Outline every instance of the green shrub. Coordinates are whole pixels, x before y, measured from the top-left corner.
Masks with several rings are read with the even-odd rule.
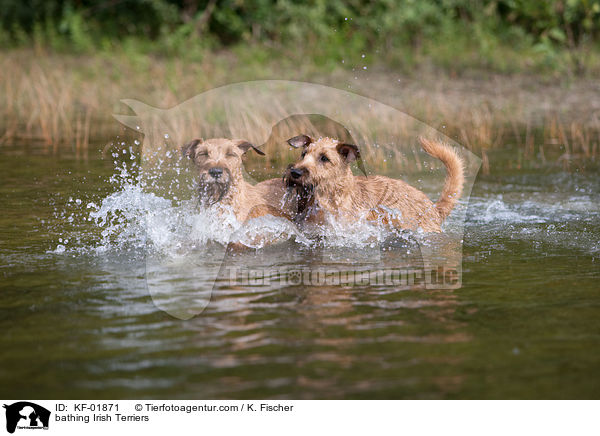
[[[499,54],[521,51],[542,64],[558,66],[567,57],[577,69],[582,69],[586,61],[586,49],[598,47],[600,36],[600,0],[311,0],[300,2],[293,0],[206,0],[197,2],[186,0],[27,0],[0,0],[0,44],[5,47],[32,43],[70,51],[112,50],[120,46],[167,55],[200,59],[205,50],[242,44],[261,45],[270,50],[285,50],[300,59],[307,56],[320,65],[345,63],[353,66],[370,62],[361,58],[361,53],[377,53],[379,59],[408,66],[430,56],[438,63],[451,64],[453,59],[504,70],[514,67],[513,55],[500,59]]]

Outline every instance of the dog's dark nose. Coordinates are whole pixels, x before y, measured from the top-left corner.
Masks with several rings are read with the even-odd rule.
[[[294,168],[293,167],[290,171],[290,175],[292,179],[298,179],[303,175],[304,171],[300,169]]]
[[[223,169],[219,167],[216,167],[209,169],[208,172],[211,177],[215,179],[219,179],[222,175],[223,173]]]

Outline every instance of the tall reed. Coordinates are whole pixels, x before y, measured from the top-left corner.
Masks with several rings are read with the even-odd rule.
[[[361,74],[358,81],[354,79],[355,74],[340,70],[329,73],[320,72],[317,67],[297,71],[285,66],[278,71],[276,60],[266,62],[261,70],[255,65],[240,65],[231,54],[209,54],[201,62],[189,63],[175,59],[120,55],[110,58],[101,55],[80,57],[27,49],[5,52],[0,59],[0,145],[25,141],[42,143],[49,152],[71,150],[81,157],[88,156],[91,142],[108,141],[121,133],[123,128],[111,115],[128,110],[118,102],[124,98],[135,98],[155,107],[168,108],[211,88],[230,82],[260,78],[264,75],[315,82],[346,89],[352,84],[352,90],[391,105],[417,118],[482,156],[485,170],[489,170],[488,152],[511,145],[521,150],[524,159],[545,159],[549,150],[559,154],[556,161],[567,167],[573,159],[597,159],[600,146],[600,112],[595,102],[600,101],[600,90],[590,81],[582,80],[575,83],[563,83],[557,78],[541,84],[536,77],[518,76],[455,77],[439,72],[428,72],[410,77],[398,77],[385,69]]]

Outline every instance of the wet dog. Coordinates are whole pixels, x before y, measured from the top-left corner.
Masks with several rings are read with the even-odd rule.
[[[325,211],[342,219],[356,220],[363,217],[369,220],[378,220],[397,229],[421,229],[428,232],[440,232],[442,223],[454,207],[462,192],[464,182],[463,161],[451,147],[438,142],[420,138],[421,144],[427,153],[443,162],[448,172],[440,198],[435,204],[421,191],[400,180],[390,178],[383,176],[366,176],[359,149],[356,145],[339,142],[338,140],[326,137],[315,140],[305,134],[287,140],[292,147],[303,149],[300,159],[286,170],[284,178],[289,189],[295,192],[298,198],[297,222],[323,223]],[[351,169],[351,163],[356,161],[365,176],[353,176]]]
[[[220,138],[206,139],[195,139],[186,144],[182,148],[183,155],[193,160],[197,171],[198,179],[198,193],[201,204],[208,207],[217,204],[231,207],[238,221],[243,222],[249,219],[267,215],[271,215],[290,218],[291,210],[285,201],[286,187],[282,179],[271,179],[252,185],[244,180],[242,170],[242,156],[251,149],[260,155],[265,154],[249,142],[242,140]]]

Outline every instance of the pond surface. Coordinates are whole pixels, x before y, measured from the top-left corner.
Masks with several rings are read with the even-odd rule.
[[[161,207],[161,199],[143,194],[125,172],[116,178],[112,159],[91,158],[87,161],[47,155],[37,147],[0,147],[0,331],[0,398],[426,398],[596,398],[600,397],[600,182],[597,166],[566,172],[559,166],[509,170],[510,152],[490,154],[491,175],[477,177],[469,204],[464,235],[462,288],[441,290],[368,284],[343,285],[282,283],[274,281],[267,286],[241,281],[232,286],[222,277],[216,284],[207,307],[199,315],[183,321],[157,308],[149,294],[147,236],[141,237],[144,229],[131,224],[142,202],[146,209]],[[234,255],[230,263],[239,267],[316,267],[326,258],[355,269],[372,265],[373,248],[313,248],[290,240],[275,247]],[[411,243],[381,253],[384,262],[394,262],[398,249],[404,254],[397,262],[410,262]],[[111,207],[110,224],[100,224],[110,216],[101,209]]]

